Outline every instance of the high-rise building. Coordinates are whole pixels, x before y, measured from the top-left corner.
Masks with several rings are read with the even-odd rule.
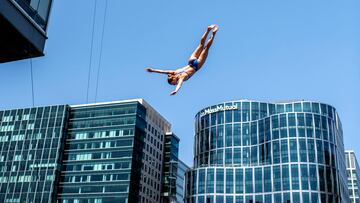
[[[44,45],[47,38],[46,34],[47,24],[52,3],[52,0],[0,0],[0,63],[41,56],[43,56]]]
[[[360,203],[360,198],[359,183],[358,183],[360,180],[360,168],[356,158],[355,153],[353,150],[347,150],[345,151],[346,161],[346,165],[348,182],[348,186],[351,203]]]
[[[137,202],[140,194],[140,183],[142,172],[142,158],[147,125],[146,120],[146,110],[144,105],[137,101],[131,101],[129,102],[96,104],[71,106],[69,116],[61,177],[59,191],[59,200],[64,203],[71,202],[83,202],[82,200],[93,202]]]
[[[185,163],[180,160],[178,162],[177,171],[176,188],[176,203],[184,203],[184,199],[185,191],[184,186],[185,188],[185,175],[186,171],[190,169]]]
[[[165,146],[164,157],[165,164],[164,167],[164,172],[163,170],[164,175],[163,182],[162,195],[164,199],[167,202],[176,202],[177,186],[176,182],[177,180],[178,163],[179,159],[178,160],[179,143],[180,139],[174,134],[171,132],[166,134],[164,148]]]
[[[342,129],[340,120],[335,108],[329,105],[316,102],[298,101],[271,103],[243,100],[222,103],[202,109],[195,117],[194,167],[186,173],[186,194],[185,203],[209,203],[276,202],[289,202],[293,203],[302,202],[318,203],[323,202],[349,203]]]
[[[163,184],[162,195],[164,203],[184,203],[184,186],[185,172],[190,168],[178,158],[179,144],[180,139],[175,135],[171,132],[168,133],[166,133],[165,138],[164,164],[163,171],[164,176],[163,179]]]
[[[67,107],[63,105],[59,106],[54,106],[0,111],[0,117],[1,121],[0,126],[0,202],[8,203],[27,202],[31,203],[40,202],[53,202],[57,193],[57,186],[62,163],[62,151],[64,147],[64,140],[66,136],[65,129],[67,121]]]
[[[27,202],[31,203],[42,202],[80,203],[140,202],[149,203],[168,202],[162,195],[163,181],[167,175],[167,152],[175,152],[170,154],[172,158],[178,160],[177,155],[179,138],[176,139],[177,145],[166,145],[168,137],[172,138],[171,124],[142,99],[82,105],[66,105],[18,109],[0,111],[0,202],[18,203]]]
[[[151,106],[147,104],[147,111],[146,118],[147,124],[145,145],[143,151],[143,160],[141,180],[141,192],[140,190],[141,201],[138,202],[147,203],[157,203],[162,202],[166,203],[162,197],[161,198],[162,181],[166,175],[164,173],[165,169],[164,169],[167,164],[165,157],[165,151],[166,153],[165,144],[167,135],[171,130],[171,124],[167,121],[155,110]]]

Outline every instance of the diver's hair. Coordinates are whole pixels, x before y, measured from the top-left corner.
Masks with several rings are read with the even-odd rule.
[[[168,74],[167,80],[170,85],[174,85],[171,83],[174,78],[175,78],[172,74]]]

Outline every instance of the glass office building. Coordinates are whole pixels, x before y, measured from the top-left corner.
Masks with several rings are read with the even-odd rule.
[[[360,203],[360,199],[359,186],[360,174],[360,170],[359,165],[356,158],[355,153],[353,150],[347,150],[345,151],[346,161],[346,165],[348,182],[348,186],[351,203]]]
[[[195,118],[194,167],[186,173],[186,197],[185,202],[192,203],[211,203],[272,202],[276,203],[283,202],[308,202],[312,203],[325,202],[349,202],[342,129],[340,120],[335,108],[329,105],[316,102],[300,101],[269,103],[243,100],[222,103],[202,109]]]
[[[58,191],[57,186],[61,169],[61,165],[63,144],[65,136],[64,129],[66,125],[67,115],[67,107],[63,106],[54,106],[34,108],[0,111],[0,117],[1,121],[0,126],[0,202],[10,203],[25,202],[31,203],[40,202],[53,202]]]
[[[185,163],[180,160],[178,162],[177,172],[176,187],[176,203],[184,203],[184,199],[185,191],[184,187],[185,185],[185,175],[186,171],[190,169]]]
[[[0,111],[0,202],[13,203],[20,203],[24,202],[33,203],[41,202],[80,203],[128,203],[132,202],[151,203],[168,202],[162,196],[163,180],[167,174],[164,166],[169,166],[166,151],[171,152],[171,157],[177,160],[178,142],[165,147],[167,135],[171,135],[171,125],[164,118],[142,99],[82,105],[66,105],[31,108]]]
[[[59,190],[59,200],[64,203],[89,202],[138,202],[140,186],[142,151],[144,144],[146,121],[145,122],[146,111],[144,106],[137,102],[127,102],[125,103],[111,103],[99,105],[86,105],[72,106],[69,113],[69,117],[66,142]]]
[[[165,134],[165,142],[164,159],[162,191],[162,203],[184,203],[184,185],[185,173],[189,168],[185,163],[180,160],[178,156],[179,150],[179,145],[180,139],[176,135],[171,132]]]
[[[23,59],[36,57],[45,55],[43,53],[45,42],[47,38],[46,33],[50,11],[52,4],[52,0],[0,0],[0,28],[1,26],[0,35],[0,63],[8,62]]]
[[[179,147],[179,143],[180,139],[175,135],[172,133],[167,133],[165,137],[165,141],[164,162],[164,169],[163,173],[164,173],[162,188],[162,195],[164,199],[167,202],[176,202],[177,187],[176,180],[177,182],[178,161],[179,163],[178,155]]]

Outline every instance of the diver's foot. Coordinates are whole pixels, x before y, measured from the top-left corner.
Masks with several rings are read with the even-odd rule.
[[[214,25],[213,33],[215,34],[219,29],[219,26],[218,25]]]
[[[208,30],[209,31],[215,28],[216,25],[214,24],[211,25],[207,27],[209,28],[207,28]]]

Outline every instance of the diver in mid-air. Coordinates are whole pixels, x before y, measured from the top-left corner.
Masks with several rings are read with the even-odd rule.
[[[178,92],[182,85],[184,81],[185,81],[192,77],[197,71],[201,69],[201,68],[205,62],[208,55],[208,52],[211,46],[217,31],[218,31],[219,27],[216,24],[208,26],[208,27],[206,31],[203,35],[202,37],[199,45],[195,50],[190,57],[188,61],[188,65],[184,67],[180,68],[176,70],[161,70],[149,68],[145,68],[149,72],[154,72],[158,73],[167,74],[168,75],[167,79],[168,83],[172,85],[176,85],[176,89],[170,93],[172,94],[170,95],[174,95]],[[205,43],[206,39],[208,35],[212,30],[212,34],[206,44]]]

